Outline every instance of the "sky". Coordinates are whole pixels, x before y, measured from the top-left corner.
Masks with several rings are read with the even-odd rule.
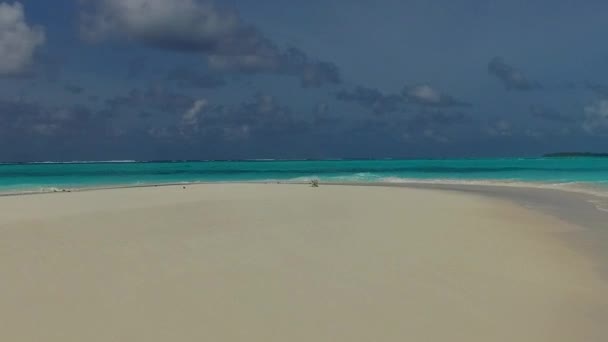
[[[282,158],[454,158],[535,156],[558,151],[608,152],[608,30],[606,1],[531,0],[375,0],[246,1],[242,0],[0,0],[0,162],[94,160],[180,160]]]

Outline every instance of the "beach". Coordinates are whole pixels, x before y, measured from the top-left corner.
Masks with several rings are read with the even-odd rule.
[[[503,198],[480,193],[421,187],[325,185],[315,188],[302,184],[204,184],[141,187],[0,197],[0,341],[492,341],[608,341],[608,276],[601,248],[587,248],[587,237],[601,234],[577,222]]]

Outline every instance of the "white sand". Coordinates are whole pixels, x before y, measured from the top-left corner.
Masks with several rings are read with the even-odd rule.
[[[308,341],[519,341],[608,341],[608,286],[596,271],[596,261],[568,245],[565,236],[577,233],[577,228],[505,202],[449,192],[373,187],[323,186],[316,189],[301,185],[202,185],[111,190],[0,198],[0,341]]]

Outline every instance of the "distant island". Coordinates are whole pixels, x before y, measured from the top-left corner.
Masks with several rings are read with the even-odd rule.
[[[579,152],[560,152],[558,153],[554,153],[546,154],[542,157],[556,158],[567,157],[608,157],[608,153],[599,153]]]

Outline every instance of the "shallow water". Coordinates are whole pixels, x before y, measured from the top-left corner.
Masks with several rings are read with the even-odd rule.
[[[429,182],[455,184],[479,184],[528,185],[570,188],[579,191],[604,191],[608,186],[608,158],[513,158],[507,159],[400,160],[348,160],[302,161],[222,161],[118,162],[0,164],[0,192],[42,192],[68,188],[77,188],[175,183],[207,182],[286,181],[296,182],[317,179],[323,182],[380,182],[403,183]]]

